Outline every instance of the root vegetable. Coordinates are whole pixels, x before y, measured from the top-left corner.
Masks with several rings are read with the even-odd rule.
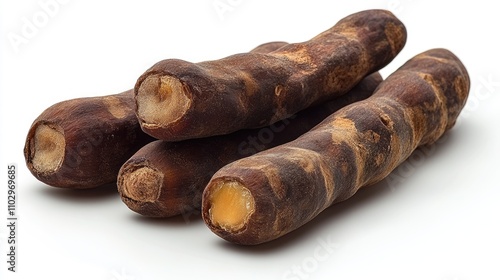
[[[223,59],[198,63],[191,63],[176,59],[165,60],[158,63],[145,72],[138,80],[135,87],[137,114],[143,130],[158,139],[173,141],[227,134],[241,129],[263,127],[271,124],[308,107],[330,100],[346,93],[369,74],[375,72],[386,65],[400,52],[406,41],[406,31],[404,25],[390,12],[383,10],[368,10],[351,15],[339,21],[335,26],[306,42],[286,45],[268,54],[248,53],[233,55]]]
[[[349,198],[362,187],[381,181],[419,146],[432,144],[453,126],[466,101],[469,92],[470,82],[466,69],[455,55],[444,49],[434,49],[417,55],[382,82],[373,95],[367,99],[343,108],[327,118],[320,124],[294,141],[234,162],[220,169],[213,177],[203,193],[202,212],[203,219],[212,231],[226,240],[241,244],[257,244],[273,240],[290,232],[305,224],[331,205]]]
[[[91,188],[115,182],[120,167],[140,148],[154,139],[142,131],[135,114],[135,105],[133,89],[122,93],[108,96],[79,98],[60,102],[46,109],[33,123],[28,133],[24,149],[25,160],[28,168],[37,179],[51,186],[76,189]],[[287,43],[281,42],[271,42],[260,45],[250,52],[267,52],[277,49]]]
[[[142,131],[135,115],[134,106],[133,91],[129,90],[120,94],[98,97],[86,97],[60,102],[46,109],[33,123],[28,133],[24,150],[27,167],[38,180],[55,187],[80,189],[85,188],[91,188],[115,182],[117,173],[122,164],[140,148],[154,139]]]
[[[259,129],[238,131],[231,134],[206,138],[188,140],[177,142],[155,141],[143,147],[126,162],[121,169],[118,176],[118,189],[123,202],[132,210],[142,215],[154,217],[168,217],[181,214],[187,218],[191,215],[199,213],[201,206],[201,194],[213,174],[224,165],[241,158],[255,153],[293,140],[313,127],[335,111],[349,104],[366,98],[371,95],[382,79],[378,73],[374,73],[366,78],[348,93],[330,102],[303,111],[285,120],[276,123],[271,126]]]

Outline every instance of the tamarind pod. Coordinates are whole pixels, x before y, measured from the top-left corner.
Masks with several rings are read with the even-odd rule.
[[[287,42],[281,41],[276,41],[272,42],[264,43],[256,47],[249,52],[254,53],[260,53],[264,54],[269,53],[275,51],[280,48],[288,44]]]
[[[470,79],[464,66],[454,54],[444,49],[434,49],[422,53],[411,59],[381,83],[372,96],[364,100],[345,107],[330,116],[317,126],[294,141],[234,162],[220,169],[213,177],[204,191],[202,200],[202,216],[208,227],[219,236],[231,242],[250,245],[270,241],[290,232],[305,224],[331,205],[349,198],[357,192],[359,188],[379,182],[407,158],[419,146],[433,143],[453,126],[467,99],[470,87]]]
[[[306,42],[286,45],[268,54],[250,53],[237,54],[222,59],[197,63],[192,63],[177,59],[171,59],[160,61],[145,72],[138,80],[135,86],[136,112],[143,130],[158,139],[175,141],[226,134],[242,129],[264,127],[306,108],[332,99],[346,93],[369,74],[377,71],[386,65],[400,52],[406,41],[406,31],[404,26],[390,11],[380,10],[368,10],[351,15],[339,21],[336,25]]]
[[[88,97],[62,101],[51,106],[41,113],[32,124],[27,135],[24,152],[27,167],[36,178],[50,186],[77,189],[92,188],[115,182],[119,169],[124,162],[141,147],[155,139],[142,131],[135,115],[134,106],[133,91],[129,90],[122,93],[99,97]]]
[[[103,185],[116,182],[116,177],[121,166],[128,159],[140,148],[154,139],[142,131],[135,114],[135,105],[133,89],[121,93],[107,96],[79,98],[60,102],[48,108],[33,122],[28,133],[24,149],[24,153],[27,166],[30,171],[38,180],[55,187],[80,189],[97,187]],[[256,47],[250,52],[267,52],[277,49],[287,43],[284,42],[269,42]]]
[[[333,112],[349,104],[366,98],[371,95],[383,79],[377,71],[364,79],[348,93],[329,102],[307,109],[265,128],[250,130],[242,130],[226,135],[172,142],[160,140],[149,143],[134,154],[122,167],[118,175],[117,185],[122,201],[132,210],[145,216],[156,217],[169,217],[181,214],[186,217],[199,212],[201,207],[201,198],[203,190],[214,173],[226,164],[241,158],[255,153],[293,140],[319,123]]]

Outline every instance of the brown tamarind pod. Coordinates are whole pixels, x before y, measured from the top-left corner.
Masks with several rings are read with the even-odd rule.
[[[145,72],[138,80],[135,87],[136,112],[143,130],[158,139],[173,141],[227,134],[242,129],[262,127],[271,124],[308,107],[330,100],[346,93],[369,74],[377,71],[386,65],[400,52],[406,41],[406,28],[390,11],[380,10],[368,10],[351,15],[339,21],[336,25],[306,42],[286,45],[268,54],[256,53],[246,53],[233,55],[222,59],[197,63],[192,63],[176,59],[171,59],[160,61]]]
[[[380,73],[374,73],[363,80],[348,93],[329,102],[307,109],[274,124],[260,129],[242,130],[226,135],[172,142],[160,140],[149,143],[134,154],[122,167],[118,175],[117,185],[122,201],[132,210],[145,216],[156,217],[169,217],[181,214],[186,217],[199,213],[201,206],[201,199],[203,190],[214,173],[223,166],[236,160],[293,140],[319,123],[333,112],[349,104],[369,97],[382,80]]]
[[[382,82],[371,97],[340,109],[314,128],[293,141],[234,162],[220,169],[213,177],[203,193],[202,210],[203,219],[212,231],[226,240],[241,244],[257,244],[273,240],[290,232],[305,224],[331,205],[349,198],[362,187],[379,182],[407,158],[418,146],[432,144],[453,126],[468,97],[471,82],[464,66],[454,54],[444,49],[433,49],[415,56]]]
[[[264,43],[256,47],[249,52],[254,53],[260,53],[264,54],[269,53],[278,49],[288,44],[287,42],[281,41],[276,41],[272,42]]]
[[[28,168],[37,179],[51,186],[76,189],[91,188],[115,182],[120,167],[140,148],[154,139],[142,131],[135,114],[135,105],[133,89],[122,93],[108,96],[79,98],[60,102],[46,109],[33,123],[28,133],[24,150],[25,159]],[[256,47],[250,52],[267,52],[275,50],[287,43],[284,42],[269,42]]]
[[[115,182],[119,170],[122,164],[140,148],[154,139],[142,131],[135,115],[134,106],[133,91],[130,90],[119,94],[99,97],[87,97],[63,101],[55,104],[45,110],[33,123],[28,133],[24,149],[25,160],[28,168],[37,179],[51,186],[57,187],[78,189],[91,188]]]

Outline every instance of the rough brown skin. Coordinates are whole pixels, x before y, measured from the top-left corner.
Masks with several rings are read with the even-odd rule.
[[[391,75],[378,87],[373,96],[337,111],[309,132],[289,143],[234,162],[222,168],[214,175],[203,194],[202,213],[204,221],[213,232],[231,242],[250,245],[270,241],[298,228],[312,219],[329,206],[349,198],[360,188],[380,181],[406,159],[419,146],[433,143],[453,126],[467,99],[470,83],[466,69],[456,56],[444,49],[433,49],[416,56]],[[232,208],[217,203],[230,199],[236,214],[226,215]]]
[[[199,139],[194,139],[177,142],[169,142],[161,140],[155,141],[144,146],[123,165],[118,176],[118,190],[124,203],[132,210],[145,216],[156,217],[169,217],[182,214],[186,218],[200,212],[202,192],[212,176],[217,170],[229,163],[239,159],[293,140],[319,123],[333,112],[349,104],[369,97],[382,80],[380,74],[374,73],[363,80],[348,93],[334,100],[303,111],[287,119],[264,128],[251,130],[244,130],[225,135]]]
[[[78,98],[57,103],[45,110],[33,123],[28,133],[24,149],[25,160],[28,168],[37,179],[51,186],[63,188],[80,189],[92,188],[115,182],[119,170],[122,164],[140,148],[154,139],[142,131],[135,115],[134,106],[133,91],[130,90],[119,94],[97,97]]]
[[[154,139],[142,131],[135,114],[135,105],[133,89],[122,93],[108,96],[79,98],[60,102],[46,109],[33,123],[28,133],[24,150],[26,164],[33,175],[42,182],[55,187],[78,189],[92,188],[115,182],[120,167],[140,148]],[[281,42],[269,42],[256,47],[250,52],[267,52],[277,49],[287,43]]]
[[[173,141],[227,134],[241,129],[263,127],[271,124],[310,106],[319,104],[345,94],[365,77],[388,64],[402,49],[406,41],[406,31],[404,25],[390,12],[383,10],[368,10],[351,15],[339,21],[335,26],[306,42],[286,45],[268,54],[248,53],[234,55],[218,60],[196,63],[173,59],[161,61],[145,72],[138,80],[135,87],[137,114],[143,130],[158,139]]]
[[[269,53],[273,51],[275,51],[282,47],[286,45],[288,45],[288,43],[283,41],[276,41],[272,42],[264,43],[256,47],[249,52],[254,53],[260,53],[264,54]]]

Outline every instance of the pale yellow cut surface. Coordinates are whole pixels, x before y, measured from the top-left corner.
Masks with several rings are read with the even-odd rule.
[[[210,197],[210,207],[209,211],[212,224],[230,232],[237,232],[245,226],[250,216],[255,211],[254,199],[249,190],[243,184],[233,181],[224,182],[217,186]]]

